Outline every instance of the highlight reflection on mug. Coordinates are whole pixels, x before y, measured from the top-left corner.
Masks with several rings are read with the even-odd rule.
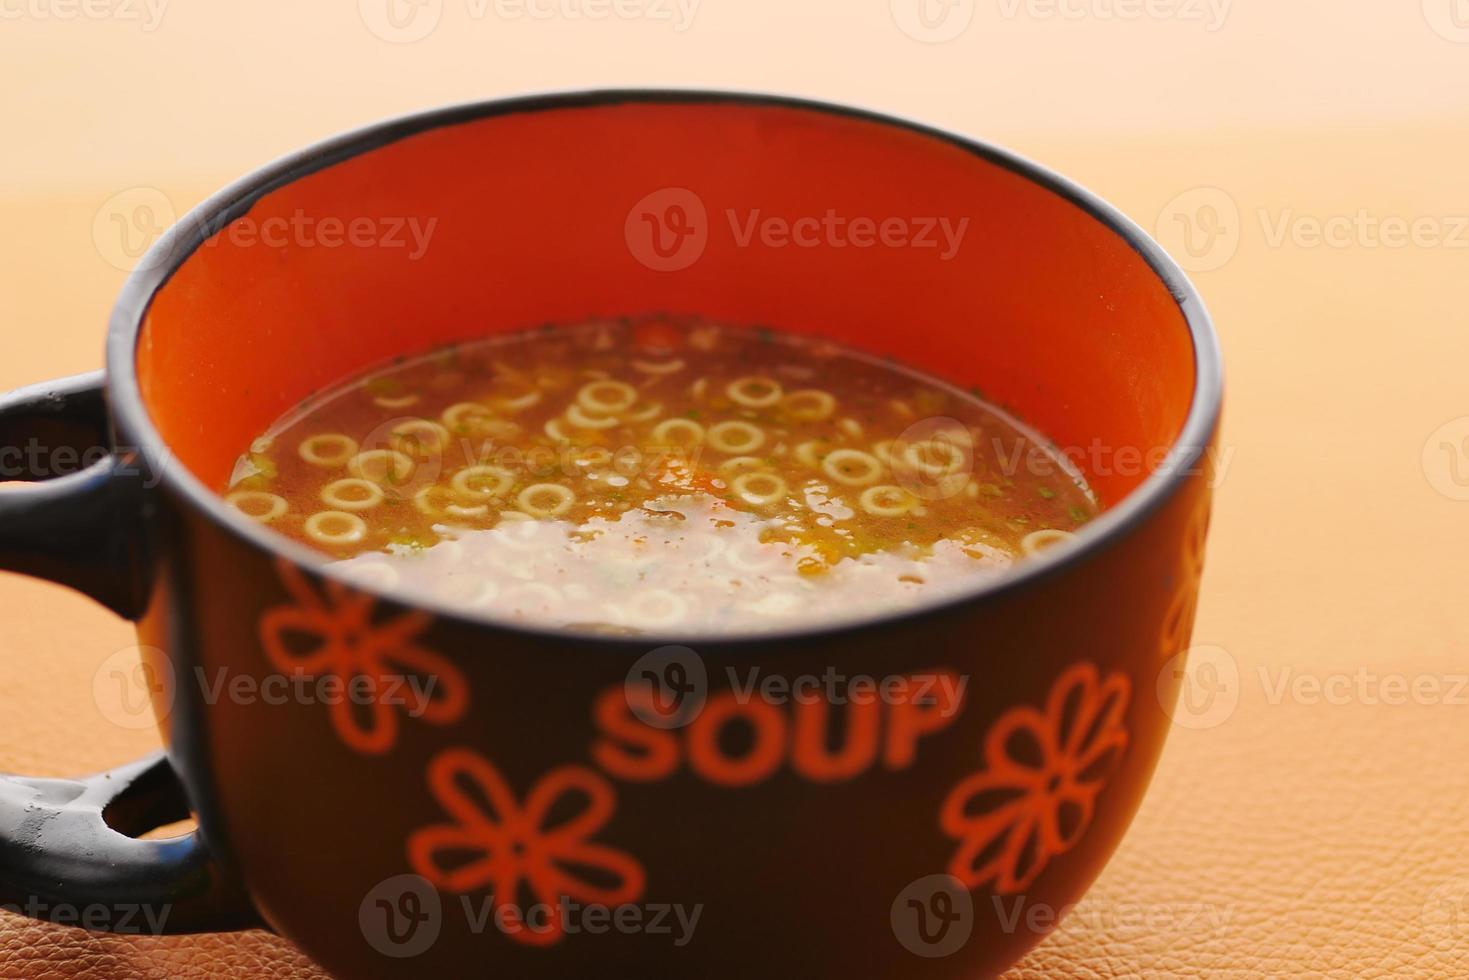
[[[132,272],[145,266],[148,251],[177,219],[176,211],[168,196],[155,187],[132,187],[115,194],[100,206],[94,217],[93,236],[95,246],[104,260],[121,271]],[[152,261],[153,265],[161,262],[166,256],[156,255]]]
[[[175,678],[171,665],[162,651],[156,648],[135,646],[120,649],[105,659],[93,674],[93,700],[103,717],[120,728],[136,731],[152,728],[170,715],[176,692]]]
[[[415,957],[427,951],[438,940],[443,920],[441,899],[436,889],[425,879],[415,874],[403,874],[382,881],[366,894],[359,907],[359,924],[362,934],[372,948],[386,956],[398,959]]]
[[[380,39],[391,43],[404,44],[419,41],[427,37],[437,29],[443,15],[443,0],[358,0],[359,15],[369,31]]]
[[[661,272],[680,271],[694,265],[706,250],[709,236],[709,223],[707,211],[701,198],[690,189],[675,187],[666,187],[649,194],[637,202],[628,213],[624,229],[625,240],[634,258],[648,268]]]
[[[1176,196],[1162,208],[1155,226],[1155,237],[1183,268],[1192,272],[1212,271],[1226,265],[1234,256],[1241,241],[1241,220],[1238,205],[1228,193],[1216,187],[1205,186],[1191,189]]]
[[[959,880],[948,874],[935,874],[919,879],[903,889],[891,906],[890,921],[894,934],[904,948],[918,956],[926,958],[941,958],[951,955],[965,946],[972,934],[974,923],[973,897]]]
[[[975,11],[975,0],[890,0],[891,14],[898,27],[911,38],[922,43],[935,44],[951,41],[963,34],[971,25]]]
[[[1229,719],[1237,708],[1241,691],[1241,678],[1237,660],[1226,650],[1220,646],[1198,645],[1179,653],[1165,663],[1157,678],[1157,690],[1160,704],[1175,724],[1185,729],[1202,730],[1217,727]]]

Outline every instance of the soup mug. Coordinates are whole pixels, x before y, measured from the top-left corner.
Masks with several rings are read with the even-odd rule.
[[[1181,272],[1134,224],[1077,186],[996,148],[891,117],[793,99],[719,93],[618,91],[494,101],[393,121],[317,146],[242,181],[179,222],[143,259],[114,310],[105,372],[14,393],[0,404],[0,442],[84,461],[70,473],[33,467],[0,493],[0,547],[5,567],[71,585],[135,621],[166,753],[94,778],[0,781],[0,902],[98,929],[225,930],[267,924],[340,976],[442,975],[961,978],[996,972],[1032,946],[1099,873],[1138,807],[1167,731],[1200,580],[1221,383],[1217,345],[1201,303]],[[1107,508],[1071,541],[952,595],[881,616],[857,609],[829,624],[724,635],[597,635],[513,622],[351,581],[319,555],[229,508],[218,493],[250,439],[317,389],[384,360],[526,326],[668,310],[838,340],[982,392],[1048,434],[1084,474]],[[162,841],[138,834],[192,813],[198,830]]]

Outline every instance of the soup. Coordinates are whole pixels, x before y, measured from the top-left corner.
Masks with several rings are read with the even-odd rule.
[[[1064,542],[1099,509],[1082,476],[1038,434],[981,397],[893,363],[836,345],[769,331],[658,317],[537,329],[444,349],[348,380],[279,420],[243,454],[224,494],[239,511],[327,554],[355,581],[436,598],[468,610],[539,625],[603,631],[717,634],[797,627],[897,609],[965,589],[1031,554]]]

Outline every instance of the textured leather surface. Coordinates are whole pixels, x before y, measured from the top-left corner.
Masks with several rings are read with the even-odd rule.
[[[1198,676],[1198,685],[1238,675],[1236,706],[1228,684],[1202,728],[1177,727],[1132,831],[1083,904],[1012,972],[1014,977],[1464,976],[1469,970],[1469,693],[1454,687],[1465,673],[1468,506],[1435,492],[1420,462],[1425,441],[1443,422],[1469,413],[1463,378],[1469,343],[1463,296],[1464,250],[1271,246],[1256,215],[1303,214],[1462,214],[1464,126],[1395,131],[1364,145],[1355,134],[1136,142],[1020,141],[1020,148],[1110,197],[1151,230],[1168,200],[1196,185],[1220,187],[1238,204],[1243,225],[1235,258],[1197,278],[1221,329],[1229,373],[1224,451],[1232,454],[1220,484],[1195,638],[1224,673]],[[54,587],[0,577],[0,769],[44,775],[76,774],[118,764],[156,745],[152,731],[131,727],[104,683],[94,696],[94,676],[131,642],[127,626]],[[103,193],[0,206],[0,300],[7,304],[0,342],[0,386],[94,368],[105,310],[120,278],[93,255],[88,230]],[[320,977],[287,943],[262,933],[158,939],[96,936],[0,914],[0,975],[7,978]],[[1390,677],[1436,680],[1438,694],[1397,705]],[[169,188],[179,202],[198,197],[190,188]]]
[[[9,919],[0,932],[0,974],[14,978],[70,977],[88,980],[160,980],[165,977],[189,980],[227,976],[290,980],[328,976],[289,944],[268,933],[256,931],[236,934],[144,939],[109,935],[93,935],[69,928]]]

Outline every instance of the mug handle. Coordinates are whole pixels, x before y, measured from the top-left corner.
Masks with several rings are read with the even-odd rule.
[[[136,835],[191,815],[186,794],[162,752],[119,768],[76,780],[42,779],[0,774],[0,907],[34,917],[104,931],[175,934],[257,927],[260,921],[242,887],[218,865],[199,830],[172,839],[140,840]],[[71,586],[130,620],[140,615],[147,589],[142,577],[143,467],[137,453],[113,450],[101,371],[22,389],[0,397],[0,480],[25,484],[0,488],[0,567]]]

